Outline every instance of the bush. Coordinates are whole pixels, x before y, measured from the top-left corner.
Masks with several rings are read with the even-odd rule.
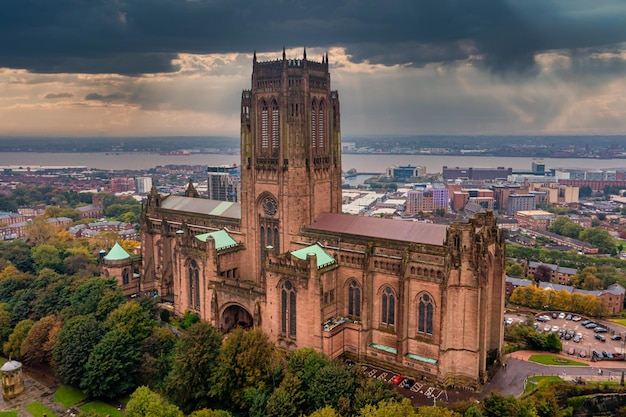
[[[169,323],[170,321],[170,311],[166,309],[162,309],[160,312],[160,317],[161,321],[165,323]]]

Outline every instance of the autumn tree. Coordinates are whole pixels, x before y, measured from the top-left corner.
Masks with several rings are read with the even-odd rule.
[[[376,405],[368,405],[361,410],[358,415],[360,417],[415,417],[418,415],[408,399],[405,399],[400,402],[390,401],[384,401]]]
[[[22,351],[24,358],[24,362],[30,365],[47,364],[52,364],[52,352],[56,338],[63,324],[57,316],[46,316],[37,321],[31,328],[26,338],[22,344]]]
[[[32,320],[21,320],[15,327],[13,331],[9,336],[8,341],[4,344],[3,349],[4,354],[8,357],[11,357],[15,359],[22,359],[23,355],[22,346],[23,343],[27,337],[30,330],[33,325],[34,324]]]
[[[47,220],[42,217],[38,217],[29,222],[24,228],[25,241],[34,246],[47,244],[52,237],[56,234],[60,227],[47,222]]]

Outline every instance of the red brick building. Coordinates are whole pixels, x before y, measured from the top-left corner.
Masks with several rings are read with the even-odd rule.
[[[331,90],[327,56],[320,61],[285,59],[281,60],[253,63],[252,89],[243,91],[241,105],[241,203],[200,199],[191,185],[184,196],[161,196],[153,189],[145,202],[141,225],[143,268],[141,290],[158,292],[164,300],[172,301],[176,315],[190,310],[225,332],[237,325],[261,327],[279,347],[289,351],[309,346],[330,356],[353,355],[363,361],[380,364],[406,374],[451,384],[475,387],[487,379],[487,367],[501,357],[503,340],[504,272],[504,239],[491,212],[480,214],[465,223],[442,225],[341,215],[341,163],[339,93]]]

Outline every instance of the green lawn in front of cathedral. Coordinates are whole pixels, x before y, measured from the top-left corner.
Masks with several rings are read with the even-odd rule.
[[[0,411],[0,417],[18,417],[17,410],[13,410],[15,411]]]
[[[572,360],[564,357],[552,355],[532,355],[529,357],[529,361],[530,361],[546,365],[561,366],[590,366],[585,363]]]
[[[66,408],[68,408],[86,399],[87,395],[78,389],[65,384],[61,384],[54,394],[54,401],[62,405]]]
[[[626,326],[626,318],[617,319],[611,318],[612,319],[607,319],[611,322],[613,322],[621,325]]]
[[[533,392],[538,388],[539,384],[544,382],[547,383],[561,382],[563,380],[558,376],[533,376],[527,378],[525,386],[523,396],[526,396]]]
[[[104,416],[108,415],[111,417],[122,417],[125,415],[114,407],[108,404],[101,401],[93,401],[84,404],[79,407],[82,411],[88,411],[92,410],[96,411],[99,415]]]
[[[37,401],[34,402],[27,405],[26,404],[26,408],[30,414],[31,414],[35,417],[43,417],[45,413],[47,417],[57,417],[57,415],[53,412],[44,406],[44,405]]]

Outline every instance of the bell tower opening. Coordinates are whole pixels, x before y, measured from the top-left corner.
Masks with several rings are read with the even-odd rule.
[[[228,333],[236,327],[240,327],[246,329],[253,327],[254,323],[252,315],[243,307],[237,304],[234,304],[227,307],[222,314],[220,322],[220,328],[224,333]]]

